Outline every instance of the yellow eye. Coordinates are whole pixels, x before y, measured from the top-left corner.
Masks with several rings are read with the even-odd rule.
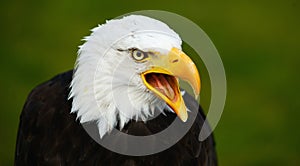
[[[148,57],[147,53],[139,50],[137,49],[133,50],[132,51],[132,57],[137,61],[141,61]]]

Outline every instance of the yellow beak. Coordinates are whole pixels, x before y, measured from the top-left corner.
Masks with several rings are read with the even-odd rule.
[[[188,82],[193,89],[195,97],[199,95],[200,89],[200,77],[196,66],[193,62],[185,53],[180,50],[176,48],[172,48],[168,54],[169,55],[153,55],[149,57],[149,61],[151,65],[151,68],[141,74],[143,81],[147,88],[167,103],[173,110],[181,120],[185,122],[188,118],[187,111],[185,104],[180,92],[178,78]]]

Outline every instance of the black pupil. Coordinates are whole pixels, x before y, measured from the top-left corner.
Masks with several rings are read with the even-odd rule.
[[[142,55],[142,53],[138,51],[137,54],[136,52],[137,57],[141,57]]]

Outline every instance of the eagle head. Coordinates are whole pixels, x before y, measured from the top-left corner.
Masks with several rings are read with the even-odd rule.
[[[71,113],[77,113],[77,117],[81,123],[96,121],[98,126],[100,137],[111,131],[117,124],[121,128],[132,119],[145,121],[154,116],[155,109],[161,112],[165,110],[170,110],[177,114],[180,119],[185,122],[188,117],[187,110],[184,101],[180,92],[178,78],[188,82],[194,90],[195,96],[199,95],[200,87],[200,78],[196,66],[192,61],[181,49],[182,41],[178,34],[168,27],[165,23],[145,16],[136,15],[132,15],[117,19],[108,21],[104,24],[93,29],[91,35],[84,39],[85,43],[79,48],[78,55],[71,85],[70,98],[73,98]]]

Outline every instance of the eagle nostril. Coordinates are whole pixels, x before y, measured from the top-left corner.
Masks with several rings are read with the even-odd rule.
[[[179,61],[178,59],[174,59],[176,60],[172,60],[172,63],[175,63]]]

